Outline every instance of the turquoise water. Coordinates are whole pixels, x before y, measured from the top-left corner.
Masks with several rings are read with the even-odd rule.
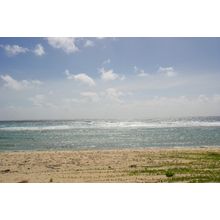
[[[43,121],[0,121],[0,151],[38,150],[68,150],[73,149],[77,150],[82,149],[99,149],[128,148],[151,147],[157,147],[194,146],[198,147],[205,146],[220,146],[220,117],[195,117],[191,118],[162,119],[124,121],[114,120],[95,120]]]

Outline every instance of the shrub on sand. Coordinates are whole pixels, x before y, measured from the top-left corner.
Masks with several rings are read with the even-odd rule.
[[[167,177],[172,177],[176,174],[171,170],[167,170],[165,174]]]

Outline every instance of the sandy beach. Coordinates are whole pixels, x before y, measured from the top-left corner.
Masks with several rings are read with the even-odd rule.
[[[167,149],[161,148],[153,148],[133,150],[101,150],[79,151],[39,151],[17,152],[0,152],[0,182],[25,182],[47,183],[50,182],[77,182],[81,183],[88,182],[148,182],[152,183],[157,182],[220,182],[220,148],[215,148],[208,147],[204,148],[171,148]]]

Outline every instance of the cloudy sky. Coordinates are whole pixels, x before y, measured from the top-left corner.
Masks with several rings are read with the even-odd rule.
[[[197,116],[220,115],[220,38],[0,38],[0,120],[49,119],[109,118],[136,119],[159,117]]]

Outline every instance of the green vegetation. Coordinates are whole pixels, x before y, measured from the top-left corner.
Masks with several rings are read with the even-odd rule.
[[[220,161],[220,153],[213,152],[209,152],[206,157],[206,159]]]
[[[151,156],[151,162],[142,167],[138,166],[128,170],[128,174],[131,175],[146,177],[158,176],[159,180],[158,182],[190,182],[194,183],[199,182],[197,183],[212,182],[220,182],[220,153],[215,152],[210,150],[211,151],[197,152],[199,153],[193,152],[182,152],[179,155],[178,152],[165,153],[161,153],[159,156],[155,154]],[[156,159],[156,163],[154,162]]]
[[[169,177],[171,177],[175,175],[175,173],[171,170],[167,170],[166,172],[166,176]]]

